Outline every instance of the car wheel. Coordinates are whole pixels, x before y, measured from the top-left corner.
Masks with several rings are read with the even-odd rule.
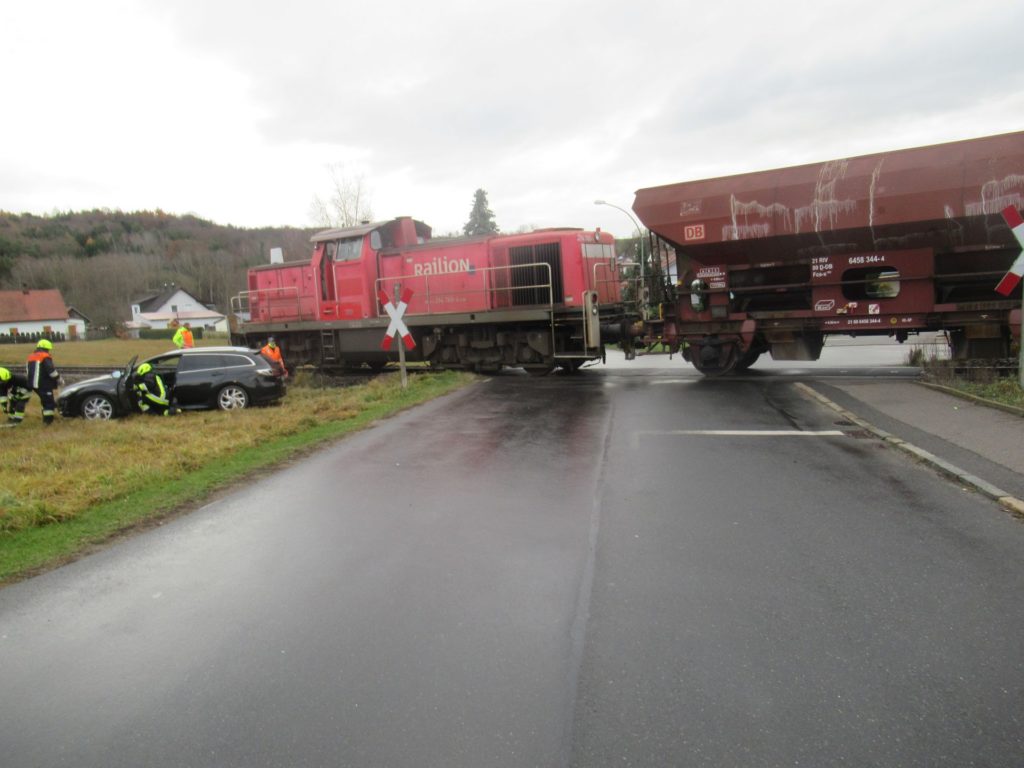
[[[88,420],[109,420],[114,416],[115,410],[113,402],[109,397],[101,394],[93,394],[85,397],[81,403],[80,410],[82,417]]]
[[[234,410],[240,410],[246,408],[249,403],[249,396],[246,390],[238,384],[227,385],[220,389],[217,395],[217,407],[221,410],[227,411]]]

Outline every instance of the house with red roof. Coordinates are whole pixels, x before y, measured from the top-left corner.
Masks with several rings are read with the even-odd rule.
[[[68,340],[85,338],[87,317],[67,306],[60,291],[56,289],[36,290],[23,289],[17,290],[0,291],[0,335],[30,336],[39,334],[49,336],[60,334]]]

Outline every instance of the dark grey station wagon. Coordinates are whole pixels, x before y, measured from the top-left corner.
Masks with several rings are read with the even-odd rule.
[[[283,377],[275,373],[268,362],[258,352],[241,347],[202,347],[168,352],[146,360],[172,390],[174,404],[181,410],[206,409],[234,410],[273,402],[283,397],[286,390]],[[64,417],[79,416],[92,420],[105,420],[138,411],[132,393],[134,373],[138,366],[134,357],[122,370],[67,386],[61,390],[58,399],[58,408]]]

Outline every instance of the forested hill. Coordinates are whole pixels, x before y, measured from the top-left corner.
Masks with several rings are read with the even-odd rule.
[[[41,216],[0,212],[0,289],[61,289],[66,302],[87,316],[95,326],[114,326],[129,319],[132,300],[173,282],[226,314],[230,297],[245,289],[247,267],[268,262],[271,247],[283,248],[286,261],[307,258],[311,250],[310,237],[316,229],[278,228],[247,229],[218,225],[194,216],[173,216],[160,211],[127,212],[96,210]]]

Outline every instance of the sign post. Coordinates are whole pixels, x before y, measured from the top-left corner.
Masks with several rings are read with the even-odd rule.
[[[1008,297],[1021,282],[1022,276],[1024,276],[1024,250],[1022,250],[1006,274],[996,288],[997,292]],[[1002,211],[1002,215],[1022,248],[1024,249],[1024,219],[1012,204]],[[1021,315],[1021,332],[1018,351],[1019,384],[1024,388],[1024,300],[1022,300]]]
[[[382,350],[389,351],[395,336],[399,336],[402,343],[399,344],[399,357],[402,387],[407,389],[406,349],[415,349],[415,341],[412,336],[402,317],[406,310],[413,293],[412,289],[407,288],[401,292],[401,283],[395,282],[395,300],[392,302],[382,288],[377,296],[390,319],[385,336],[381,344]]]

